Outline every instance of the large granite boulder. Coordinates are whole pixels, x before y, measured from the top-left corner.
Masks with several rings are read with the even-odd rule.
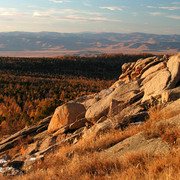
[[[51,133],[57,130],[63,126],[70,125],[70,124],[83,118],[86,111],[86,110],[83,104],[72,102],[70,102],[56,108],[55,112],[52,118],[48,127],[48,132]]]
[[[171,57],[167,63],[168,70],[171,72],[171,79],[169,83],[167,88],[170,89],[174,88],[180,80],[180,52],[178,55],[174,56]]]

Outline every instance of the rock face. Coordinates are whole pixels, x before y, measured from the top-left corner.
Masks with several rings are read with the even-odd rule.
[[[144,91],[144,96],[142,100],[142,101],[146,101],[151,99],[151,97],[155,97],[155,98],[159,95],[161,96],[162,92],[167,89],[171,89],[174,88],[179,85],[180,79],[180,53],[177,55],[173,56],[168,59],[167,56],[160,57],[156,57],[156,56],[144,59],[140,59],[135,63],[128,63],[128,67],[127,65],[123,67],[123,72],[124,72],[119,78],[119,80],[124,82],[127,83],[127,78],[129,82],[130,81],[135,79],[141,81],[140,85],[141,87],[141,91]]]
[[[149,107],[155,104],[161,104],[165,106],[160,112],[171,112],[175,117],[165,120],[167,121],[157,123],[155,130],[157,130],[163,127],[163,123],[167,123],[180,129],[180,58],[180,54],[177,55],[167,58],[167,56],[155,56],[144,59],[140,59],[136,62],[130,63],[125,63],[122,67],[122,71],[123,73],[115,83],[108,89],[102,90],[101,92],[91,95],[84,96],[57,107],[53,115],[44,119],[37,124],[23,129],[16,133],[7,137],[0,138],[0,175],[5,174],[16,175],[24,172],[20,170],[27,170],[32,168],[34,163],[39,159],[43,159],[46,154],[65,144],[78,144],[79,139],[83,139],[86,140],[91,137],[103,136],[104,132],[111,130],[115,131],[120,128],[123,131],[125,127],[131,124],[135,125],[143,123],[149,115]],[[151,154],[161,151],[167,151],[171,150],[172,146],[164,141],[159,137],[147,139],[145,131],[127,138],[100,153],[104,154],[111,158],[116,158],[121,156],[130,151],[146,151]],[[14,148],[19,148],[17,153],[9,158],[5,158],[7,154],[12,152]],[[1,129],[5,125],[6,125],[4,121],[0,126]],[[19,143],[25,141],[23,145],[19,146]]]
[[[68,125],[83,118],[86,111],[84,105],[77,103],[71,102],[73,103],[67,103],[63,105],[58,107],[55,111],[55,112],[52,118],[48,127],[48,132],[52,133],[53,132],[57,130],[61,127],[67,125]]]

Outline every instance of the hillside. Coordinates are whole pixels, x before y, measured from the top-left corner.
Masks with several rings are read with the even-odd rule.
[[[96,93],[79,97],[57,107],[52,116],[48,116],[32,126],[26,127],[12,135],[4,136],[0,143],[0,173],[4,179],[41,179],[129,179],[178,179],[180,171],[180,151],[179,147],[180,143],[180,54],[171,57],[163,56],[154,56],[142,59],[139,59],[135,62],[129,62],[122,65],[122,73],[117,81],[108,88]]]
[[[180,50],[180,35],[159,35],[155,34],[135,33],[126,34],[116,33],[67,33],[45,32],[34,33],[28,32],[9,32],[5,33],[0,33],[0,56],[11,56],[15,57],[20,56],[28,57],[26,56],[35,57],[51,57],[67,55],[79,55],[84,56],[104,54],[119,53],[137,54],[140,53],[166,54],[177,54]]]

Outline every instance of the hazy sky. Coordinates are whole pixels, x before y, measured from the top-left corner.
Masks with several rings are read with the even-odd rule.
[[[121,33],[140,32],[162,34],[180,34],[180,0],[108,0],[0,0],[0,32],[13,31],[26,31],[37,32],[42,31],[69,32],[82,32],[86,31],[91,32],[117,32]]]

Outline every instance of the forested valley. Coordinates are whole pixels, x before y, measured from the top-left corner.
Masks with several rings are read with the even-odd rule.
[[[0,134],[2,135],[11,134],[25,127],[38,122],[40,120],[52,114],[56,107],[73,99],[97,92],[103,89],[110,87],[118,78],[121,73],[121,66],[126,62],[133,62],[139,59],[154,56],[151,54],[128,55],[122,54],[111,54],[109,55],[102,55],[89,57],[71,56],[66,56],[54,58],[32,58],[4,57],[0,57]]]

